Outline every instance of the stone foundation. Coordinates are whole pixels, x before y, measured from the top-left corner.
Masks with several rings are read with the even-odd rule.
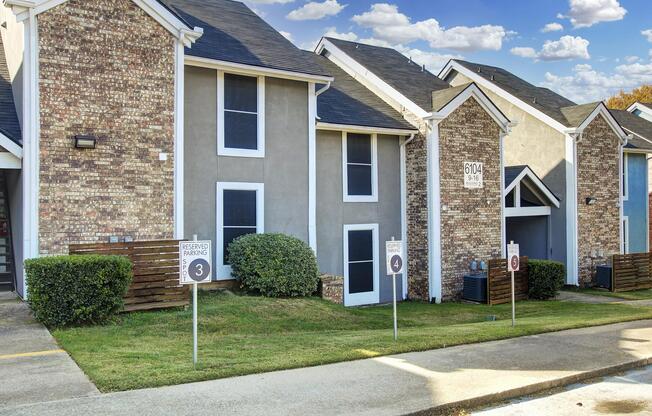
[[[327,275],[322,275],[320,278],[319,292],[322,298],[330,301],[337,304],[343,304],[343,298],[344,294],[343,290],[344,284],[344,278],[339,276]]]

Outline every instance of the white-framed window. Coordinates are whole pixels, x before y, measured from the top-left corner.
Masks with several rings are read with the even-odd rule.
[[[623,153],[622,162],[622,190],[623,200],[626,201],[628,200],[628,155],[627,153]]]
[[[260,183],[226,182],[218,182],[216,198],[216,265],[217,280],[226,280],[231,279],[231,269],[228,259],[228,246],[235,239],[244,235],[264,232],[264,184]]]
[[[628,216],[623,216],[623,225],[622,223],[623,229],[623,254],[629,254],[630,250],[629,237],[629,223]]]
[[[366,134],[342,132],[342,139],[343,202],[378,202],[378,177],[377,154],[377,134]]]
[[[344,279],[344,306],[352,306],[378,303],[380,298],[379,283],[379,224],[351,224],[343,226],[343,257]]]
[[[218,93],[217,117],[218,137],[218,156],[252,157],[261,158],[265,156],[265,78],[261,76],[242,75],[217,71],[218,83],[217,89]]]

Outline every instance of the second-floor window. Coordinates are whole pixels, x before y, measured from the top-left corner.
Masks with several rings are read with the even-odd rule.
[[[218,155],[227,156],[252,157],[264,157],[264,77],[249,76],[218,72]]]
[[[375,134],[366,134],[348,133],[344,132],[342,140],[343,166],[343,198],[344,202],[378,202],[377,165],[377,138]]]

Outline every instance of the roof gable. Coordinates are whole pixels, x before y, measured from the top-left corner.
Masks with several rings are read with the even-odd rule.
[[[610,109],[610,111],[623,129],[634,135],[628,141],[626,148],[642,150],[652,152],[652,122],[651,122],[628,111]]]
[[[379,98],[372,92],[325,57],[307,51],[304,52],[306,59],[312,59],[326,71],[334,76],[334,80],[331,84],[330,88],[318,96],[318,106],[317,106],[319,121],[324,123],[382,128],[389,129],[417,130],[406,121],[401,114]]]
[[[21,130],[14,99],[10,75],[7,65],[2,38],[0,37],[0,133],[17,145],[21,145],[22,139]]]
[[[546,198],[551,204],[557,208],[560,208],[560,200],[534,172],[528,165],[520,165],[516,166],[506,166],[504,172],[504,177],[505,183],[504,194],[505,196],[511,192],[517,185],[525,179],[532,185],[535,187],[535,191]]]

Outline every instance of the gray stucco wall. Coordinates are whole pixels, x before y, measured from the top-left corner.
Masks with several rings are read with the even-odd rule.
[[[348,224],[370,224],[377,223],[379,227],[379,262],[380,302],[388,302],[392,300],[392,280],[387,274],[385,259],[385,242],[394,236],[397,240],[401,239],[400,161],[399,136],[378,135],[377,141],[378,171],[378,203],[343,203],[342,176],[342,133],[331,131],[317,131],[317,258],[321,272],[343,276],[343,225]],[[397,298],[402,299],[402,275],[397,280]]]
[[[517,124],[505,139],[504,144],[504,166],[527,165],[533,170],[561,201],[559,209],[552,207],[551,218],[551,259],[566,263],[566,178],[565,139],[564,135],[518,107],[485,88],[481,88],[494,103],[509,119]],[[469,82],[468,78],[458,73],[454,73],[448,80],[453,86]]]
[[[9,210],[11,230],[16,279],[16,291],[22,297],[24,297],[23,289],[24,277],[24,271],[23,264],[24,260],[23,251],[23,213],[22,170],[5,170],[9,202]]]
[[[265,158],[222,157],[217,155],[217,74],[215,70],[186,66],[185,79],[185,96],[184,223],[185,238],[190,238],[196,233],[199,239],[210,239],[213,243],[214,264],[217,264],[215,257],[216,231],[216,182],[247,182],[264,183],[265,232],[277,232],[289,234],[308,242],[308,89],[306,83],[270,78],[265,79]]]

